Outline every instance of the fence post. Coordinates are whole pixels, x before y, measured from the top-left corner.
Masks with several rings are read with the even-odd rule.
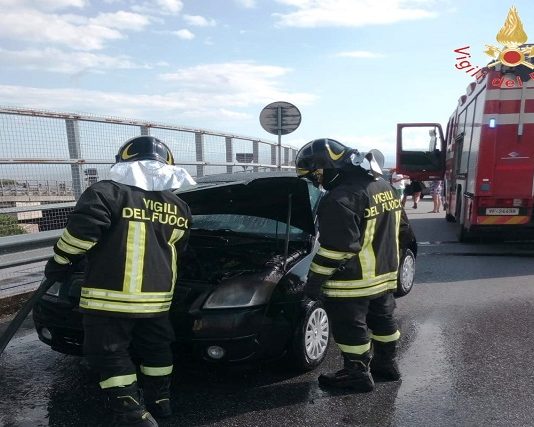
[[[292,148],[291,151],[291,157],[290,164],[294,166],[295,165],[296,155],[297,151],[296,150]]]
[[[80,139],[78,121],[71,119],[65,119],[69,154],[69,158],[78,160],[81,156]],[[78,200],[82,192],[83,175],[81,164],[71,164],[71,170],[73,189],[75,200]]]
[[[204,146],[203,142],[204,138],[204,134],[200,132],[195,132],[195,136],[196,156],[196,161],[200,162],[204,162]],[[197,165],[197,177],[201,177],[204,176],[204,165]]]
[[[284,148],[284,165],[289,165],[289,148],[285,147]]]
[[[271,145],[271,163],[272,165],[276,165],[277,163],[277,146],[275,145]],[[271,170],[276,170],[275,168],[271,168]]]
[[[253,141],[253,163],[259,163],[259,141]],[[256,166],[252,168],[254,172],[258,172],[259,168]]]
[[[141,125],[140,128],[140,132],[141,136],[149,136],[150,134],[150,128],[144,125]]]
[[[226,162],[233,162],[233,148],[232,137],[225,137],[226,151]],[[227,173],[233,173],[233,167],[231,166],[227,166]]]

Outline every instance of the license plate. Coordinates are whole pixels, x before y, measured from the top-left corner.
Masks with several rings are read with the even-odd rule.
[[[519,215],[519,208],[486,208],[486,215]]]

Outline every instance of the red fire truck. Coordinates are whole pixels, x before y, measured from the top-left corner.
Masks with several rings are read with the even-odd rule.
[[[421,123],[397,124],[397,170],[417,180],[444,180],[446,219],[457,224],[459,241],[468,241],[485,236],[509,239],[534,238],[534,214],[533,209],[534,187],[534,74],[529,66],[509,67],[499,64],[495,68],[485,69],[486,74],[468,86],[466,93],[459,98],[458,105],[449,119],[445,134],[438,123]]]

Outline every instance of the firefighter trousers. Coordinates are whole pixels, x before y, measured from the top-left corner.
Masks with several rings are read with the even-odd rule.
[[[140,370],[142,374],[149,376],[164,376],[172,374],[173,362],[173,357],[170,345],[174,338],[174,332],[167,313],[162,316],[146,318],[124,318],[96,315],[84,314],[83,318],[84,336],[84,354],[90,366],[100,374],[100,387],[104,389],[127,386],[137,381],[135,361],[140,363]]]
[[[400,336],[394,314],[396,303],[392,293],[387,293],[377,297],[370,297],[354,298],[349,300],[330,298],[325,301],[324,305],[331,324],[333,337],[343,354],[350,358],[356,358],[367,355],[371,347],[371,339],[381,342],[390,342],[397,341]]]

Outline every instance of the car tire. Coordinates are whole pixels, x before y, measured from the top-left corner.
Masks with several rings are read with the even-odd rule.
[[[307,300],[304,304],[300,318],[295,330],[294,336],[289,354],[289,358],[292,366],[299,371],[308,371],[314,369],[322,363],[327,353],[330,336],[330,326],[327,315],[320,301]]]
[[[404,249],[399,265],[397,280],[397,289],[394,294],[397,297],[402,297],[406,295],[410,292],[413,287],[414,280],[415,274],[415,257],[413,252],[409,249]]]

